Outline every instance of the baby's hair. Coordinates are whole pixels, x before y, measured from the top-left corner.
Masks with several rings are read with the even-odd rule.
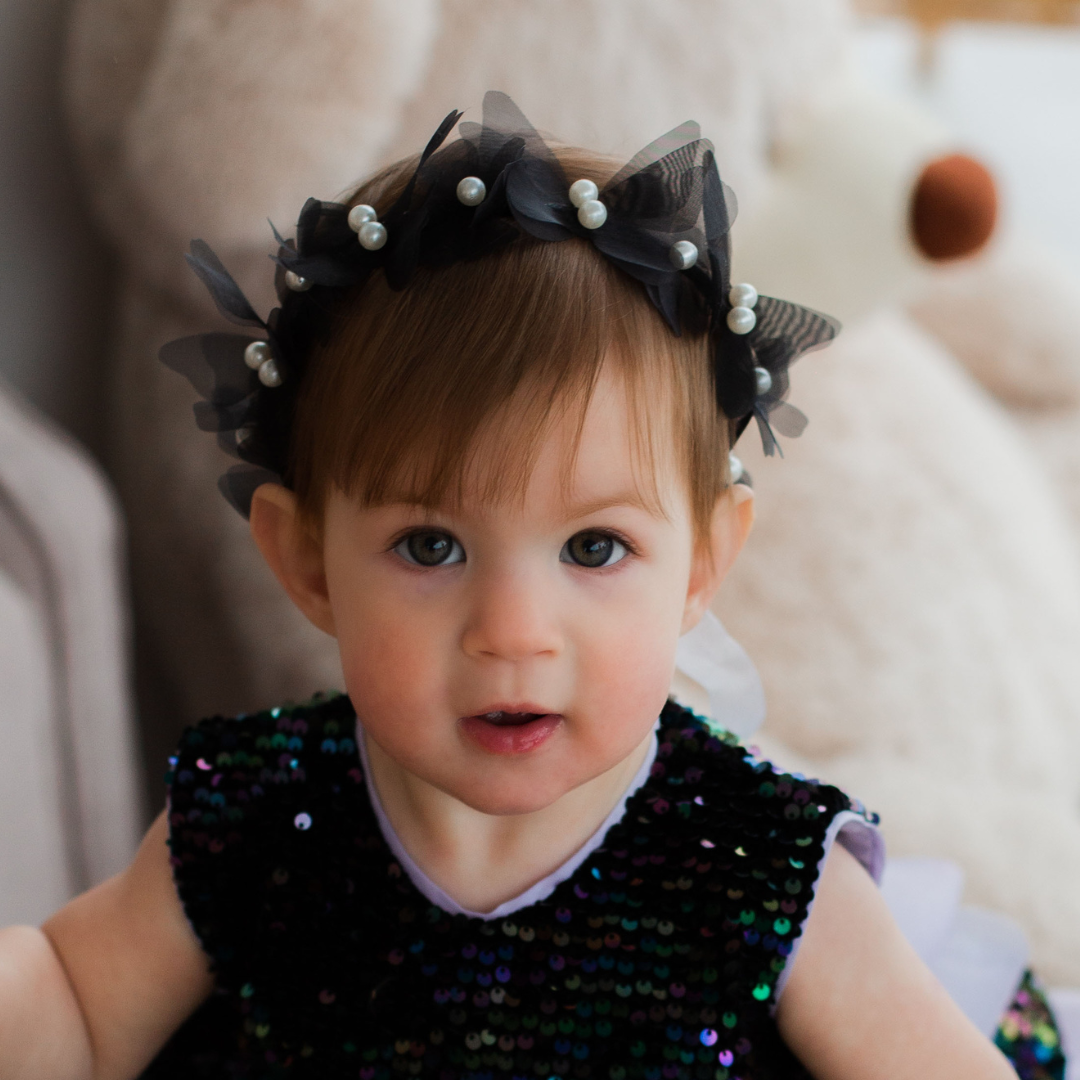
[[[706,540],[716,502],[728,484],[732,426],[717,407],[708,327],[674,336],[639,282],[620,271],[583,239],[549,244],[524,235],[477,260],[418,269],[406,290],[394,291],[380,272],[340,296],[323,340],[313,346],[299,390],[286,474],[307,524],[317,532],[331,486],[369,506],[401,500],[432,506],[454,504],[480,455],[499,454],[498,468],[481,468],[486,497],[522,497],[545,433],[553,422],[567,415],[580,425],[604,365],[611,365],[626,391],[642,494],[662,510],[656,479],[661,462],[672,461],[685,483],[697,542]],[[415,169],[416,157],[396,163],[359,187],[347,203],[373,205],[381,214],[392,204]],[[604,183],[617,167],[610,160],[575,147],[555,150],[567,174]]]

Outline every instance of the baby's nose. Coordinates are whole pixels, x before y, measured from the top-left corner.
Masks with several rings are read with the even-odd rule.
[[[495,658],[510,661],[518,661],[541,655],[554,655],[562,651],[563,637],[554,607],[551,589],[545,587],[542,581],[508,573],[487,582],[477,590],[462,639],[462,647],[467,654],[479,658]]]

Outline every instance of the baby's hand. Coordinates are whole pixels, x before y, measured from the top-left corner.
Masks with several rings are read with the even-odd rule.
[[[854,857],[836,843],[830,853],[819,882],[817,896],[778,1009],[777,1022],[785,1042],[817,1080],[1017,1080],[1005,1057],[963,1014],[902,936],[873,881]]]
[[[129,869],[69,903],[39,929],[19,926],[0,931],[0,1076],[5,1080],[131,1080],[142,1071],[173,1032],[208,995],[213,985],[206,958],[187,922],[175,890],[168,857],[166,816],[162,814],[150,829]]]

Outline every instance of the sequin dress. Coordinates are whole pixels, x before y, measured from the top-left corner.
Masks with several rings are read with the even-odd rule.
[[[202,723],[185,734],[170,776],[170,841],[176,882],[185,910],[215,968],[217,991],[171,1041],[145,1075],[149,1078],[299,1078],[385,1080],[409,1077],[548,1080],[793,1080],[807,1076],[780,1040],[772,1014],[777,988],[809,910],[823,855],[841,819],[866,814],[836,788],[777,771],[672,702],[660,717],[658,755],[647,781],[628,798],[623,819],[609,828],[600,845],[546,898],[497,921],[449,914],[423,897],[390,850],[372,809],[354,738],[355,714],[346,696],[294,708]]]

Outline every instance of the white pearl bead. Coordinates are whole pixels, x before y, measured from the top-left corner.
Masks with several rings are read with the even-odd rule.
[[[728,295],[729,303],[734,307],[741,307],[752,309],[756,306],[759,295],[756,289],[750,284],[743,283],[732,285]]]
[[[736,306],[730,310],[727,316],[727,325],[732,332],[738,335],[745,335],[751,332],[756,325],[757,318],[754,312],[749,308],[741,306]]]
[[[253,341],[246,348],[244,354],[244,360],[246,365],[253,370],[258,370],[265,361],[271,358],[272,353],[268,342],[264,341]]]
[[[348,223],[350,228],[355,232],[359,232],[363,225],[371,221],[377,220],[377,214],[374,208],[367,204],[357,204],[351,208],[348,214]]]
[[[299,275],[292,271],[287,271],[285,275],[286,284],[289,289],[296,292],[303,292],[308,290],[313,286],[313,282]]]
[[[480,178],[473,176],[469,176],[462,179],[457,185],[456,194],[459,202],[466,206],[473,207],[483,202],[486,197],[487,191],[486,186]]]
[[[569,197],[572,204],[580,209],[585,203],[597,199],[599,192],[597,185],[593,181],[586,179],[580,179],[571,185],[569,192]]]
[[[729,467],[731,482],[736,483],[743,477],[745,470],[741,460],[733,453],[729,453]]]
[[[375,221],[370,221],[362,225],[358,233],[359,244],[367,250],[373,251],[381,249],[387,243],[387,231],[384,225]]]
[[[254,427],[244,427],[237,430],[235,434],[237,445],[242,444],[252,437],[255,431]]]
[[[272,388],[281,385],[282,377],[274,359],[270,358],[265,361],[260,367],[258,371],[258,376],[261,383],[265,386]]]
[[[597,199],[591,199],[581,204],[578,210],[578,219],[582,226],[587,229],[594,230],[599,228],[606,222],[608,215],[607,207]]]
[[[760,396],[768,393],[771,389],[773,385],[773,379],[771,373],[766,369],[762,367],[755,367],[754,372],[755,372],[757,393]]]
[[[672,265],[678,270],[688,270],[696,264],[699,256],[699,250],[695,244],[689,241],[682,240],[675,243],[670,250],[669,255]]]

